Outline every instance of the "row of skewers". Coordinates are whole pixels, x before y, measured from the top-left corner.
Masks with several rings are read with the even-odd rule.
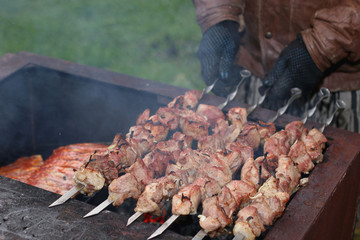
[[[204,211],[199,217],[202,230],[194,238],[199,239],[206,235],[214,236],[224,233],[225,229],[233,224],[234,215],[238,211],[238,219],[235,224],[234,233],[237,238],[253,239],[264,231],[264,226],[270,226],[276,218],[280,216],[291,194],[296,191],[302,173],[308,173],[314,167],[314,163],[321,161],[326,139],[318,129],[308,130],[303,126],[309,114],[301,121],[292,122],[286,126],[284,130],[277,132],[273,122],[266,123],[247,122],[248,110],[243,108],[231,108],[225,116],[219,108],[198,103],[202,95],[199,91],[191,90],[176,98],[165,107],[161,108],[151,117],[149,110],[145,110],[138,119],[136,125],[130,128],[124,139],[118,134],[106,151],[95,151],[85,163],[79,168],[74,177],[76,183],[75,187],[49,206],[59,205],[79,192],[90,196],[104,187],[108,186],[109,198],[85,216],[97,214],[109,205],[119,206],[128,198],[138,199],[135,214],[129,219],[128,226],[144,213],[161,214],[163,206],[171,199],[173,216],[149,238],[157,236],[181,215],[196,214],[201,203]],[[263,148],[264,156],[254,159],[254,149]],[[233,176],[241,169],[241,180],[233,180]],[[276,118],[287,110],[283,108],[277,112]],[[329,95],[322,92],[321,99]],[[297,96],[300,92],[295,92],[292,96]],[[212,134],[208,134],[211,128]]]

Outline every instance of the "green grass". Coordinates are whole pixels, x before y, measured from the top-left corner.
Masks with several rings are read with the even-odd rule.
[[[205,86],[201,79],[200,72],[200,66],[196,54],[201,37],[200,29],[196,22],[194,8],[191,1],[175,0],[158,0],[154,1],[144,0],[131,1],[117,0],[81,0],[51,0],[47,1],[39,0],[0,0],[0,56],[9,52],[16,53],[22,51],[27,51],[43,55],[106,69],[117,72],[188,88],[201,89]]]

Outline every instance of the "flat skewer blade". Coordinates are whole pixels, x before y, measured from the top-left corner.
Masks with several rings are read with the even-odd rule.
[[[172,215],[169,219],[156,230],[148,239],[148,240],[156,237],[160,235],[175,221],[180,215]]]
[[[142,212],[136,212],[128,219],[126,227],[127,226],[129,226],[131,224],[143,214]]]
[[[245,239],[245,236],[241,234],[236,234],[234,238],[231,240],[241,240]]]
[[[109,199],[107,199],[104,201],[99,205],[83,217],[84,218],[90,217],[91,216],[96,215],[100,213],[102,211],[108,206],[113,203],[113,201]]]
[[[50,205],[48,206],[51,207],[52,207],[63,204],[65,202],[76,194],[82,189],[85,187],[84,185],[80,184],[76,184],[76,185],[63,195]]]
[[[207,233],[202,229],[191,239],[194,240],[202,240],[206,235],[207,237]]]

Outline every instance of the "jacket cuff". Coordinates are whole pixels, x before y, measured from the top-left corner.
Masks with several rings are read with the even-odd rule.
[[[244,28],[244,23],[242,20],[242,15],[244,6],[242,1],[229,0],[218,1],[212,0],[193,0],[194,5],[196,10],[196,19],[203,33],[211,27],[216,24],[223,21],[228,20],[234,21],[239,23],[240,29]]]

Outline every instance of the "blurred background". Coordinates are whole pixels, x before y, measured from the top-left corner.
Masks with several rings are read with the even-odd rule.
[[[0,0],[0,57],[9,52],[14,53],[26,51],[95,67],[191,89],[201,89],[205,86],[200,76],[200,65],[196,55],[201,36],[201,32],[195,18],[195,12],[192,1],[174,0],[159,0],[153,1],[139,0],[135,1],[113,0],[53,0],[49,1],[35,0]]]

